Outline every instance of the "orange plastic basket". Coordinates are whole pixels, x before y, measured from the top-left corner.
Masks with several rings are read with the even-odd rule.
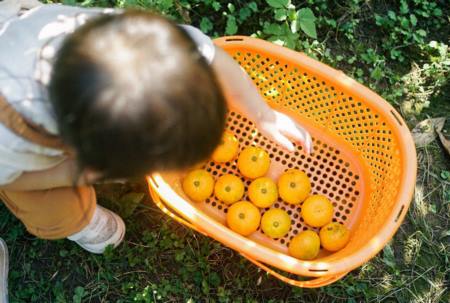
[[[274,205],[287,211],[292,221],[292,227],[288,235],[280,239],[270,239],[259,230],[247,238],[230,230],[225,223],[227,206],[213,198],[201,203],[190,202],[181,189],[182,174],[156,173],[148,177],[149,188],[154,201],[169,216],[239,252],[250,261],[284,282],[301,287],[318,287],[330,284],[375,256],[393,236],[404,218],[412,198],[417,170],[415,147],[410,133],[405,123],[393,107],[375,93],[340,72],[310,58],[305,55],[262,40],[240,36],[218,38],[215,43],[229,53],[249,74],[270,106],[287,114],[306,127],[313,137],[314,152],[307,156],[299,145],[296,152],[289,153],[259,134],[253,123],[240,114],[230,109],[227,126],[239,139],[242,148],[253,144],[265,148],[270,154],[272,161],[271,173],[273,177],[288,168],[298,168],[306,172],[312,181],[312,192],[327,196],[335,205],[334,221],[344,223],[351,231],[351,240],[345,248],[332,254],[322,250],[318,258],[313,261],[301,261],[288,255],[287,246],[291,238],[303,230],[308,229],[300,215],[300,206],[286,204],[280,200]],[[205,166],[216,177],[225,173],[238,173],[235,161],[221,165],[211,162]],[[310,278],[295,281],[268,267]],[[251,182],[246,179],[246,187]]]

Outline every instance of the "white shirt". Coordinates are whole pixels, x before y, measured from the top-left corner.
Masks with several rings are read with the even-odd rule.
[[[47,88],[53,58],[66,35],[70,34],[91,17],[106,13],[120,13],[120,10],[92,8],[84,8],[60,5],[40,5],[20,15],[20,2],[34,2],[34,0],[20,1],[13,1],[7,0],[0,3],[0,48],[0,91],[10,104],[25,117],[42,126],[51,133],[58,134],[56,122],[48,97]],[[47,169],[57,165],[65,159],[62,151],[43,147],[30,142],[16,135],[0,123],[0,185],[11,183],[25,171],[31,171]],[[194,27],[186,25],[180,25],[191,37],[197,45],[199,50],[208,62],[212,62],[214,55],[214,45],[210,38]]]

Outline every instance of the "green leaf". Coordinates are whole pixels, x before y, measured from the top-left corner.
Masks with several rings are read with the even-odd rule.
[[[289,21],[293,21],[297,19],[297,12],[296,14],[295,8],[293,9],[289,9],[287,15],[288,15],[288,19]]]
[[[282,21],[286,20],[287,16],[287,10],[283,8],[279,9],[276,9],[275,12],[275,16],[274,18],[278,21]]]
[[[208,33],[213,29],[213,25],[209,18],[205,17],[202,17],[200,24],[200,28],[202,32],[207,33]]]
[[[332,19],[325,19],[325,22],[333,28],[336,28],[337,24],[336,20]]]
[[[238,27],[236,22],[236,18],[234,16],[230,15],[227,16],[227,21],[226,25],[225,32],[227,35],[233,35],[237,33]]]
[[[205,295],[208,295],[210,290],[210,288],[208,282],[206,280],[202,280],[202,290]]]
[[[383,75],[383,71],[378,65],[371,73],[371,77],[376,80],[377,80],[377,81],[381,79]]]
[[[384,25],[385,21],[385,18],[379,15],[375,14],[375,20],[377,25],[380,26]]]
[[[396,15],[395,12],[394,12],[390,10],[388,12],[389,19],[390,17],[393,21],[394,20],[396,19]]]
[[[424,37],[428,34],[424,31],[426,30],[420,29],[416,31],[417,34],[423,37]]]
[[[285,41],[285,46],[292,49],[295,49],[297,43],[299,39],[299,38],[298,34],[291,33],[290,35],[286,36]]]
[[[264,24],[263,31],[265,34],[274,35],[281,35],[283,34],[283,30],[281,25],[275,23],[271,23],[265,22]]]
[[[438,17],[442,16],[442,10],[439,8],[435,8],[433,11],[433,15]]]
[[[248,6],[253,12],[257,12],[258,10],[257,4],[254,2],[250,2],[248,5]]]
[[[220,2],[214,1],[216,2],[213,2],[212,6],[215,11],[219,11],[221,7],[221,6]]]
[[[419,43],[419,44],[424,42],[423,37],[418,35],[419,34],[413,33],[412,35],[415,42]]]
[[[288,6],[290,1],[288,0],[266,0],[266,1],[271,7],[276,8],[284,8]]]
[[[392,268],[395,268],[395,259],[394,252],[390,244],[388,244],[384,247],[383,252],[383,260],[385,264]]]
[[[403,17],[402,16],[400,23],[403,28],[408,29],[409,27],[409,20],[407,18]]]
[[[409,10],[408,5],[406,1],[402,0],[400,4],[400,11],[403,15],[404,14],[408,13]]]
[[[295,49],[296,46],[299,40],[299,36],[297,33],[293,33],[290,29],[286,23],[277,28],[277,31],[280,33],[269,38],[269,41],[273,42],[276,44],[288,47],[288,48]]]
[[[296,25],[298,31],[298,26],[301,28],[304,33],[311,37],[315,39],[317,39],[316,27],[315,22],[316,18],[314,15],[313,11],[309,8],[302,8],[304,9],[300,9],[297,13],[298,17],[297,23],[300,25]]]
[[[185,252],[183,251],[177,251],[175,254],[175,259],[177,262],[181,262],[184,258],[185,256]]]
[[[443,180],[450,180],[450,171],[444,170],[442,170],[440,175]]]
[[[163,0],[159,2],[159,5],[160,9],[164,10],[168,10],[169,8],[173,6],[173,0]]]
[[[241,21],[245,21],[246,20],[251,16],[252,12],[248,7],[244,7],[239,10],[239,18]]]
[[[413,14],[411,14],[410,17],[410,21],[413,26],[416,26],[417,22],[417,19],[415,15]]]
[[[219,275],[215,272],[211,272],[208,278],[209,278],[209,282],[212,286],[216,288],[217,287],[221,284],[221,279]]]
[[[81,303],[82,299],[86,294],[85,289],[83,287],[79,286],[77,287],[76,287],[74,292],[73,301],[75,303]]]
[[[232,3],[228,3],[227,7],[231,13],[234,13],[235,11],[235,7]]]

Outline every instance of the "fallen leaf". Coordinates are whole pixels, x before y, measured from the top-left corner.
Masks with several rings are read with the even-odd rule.
[[[446,151],[449,156],[450,154],[450,118],[445,119],[444,117],[442,121],[438,121],[440,122],[436,124],[435,128],[440,140]],[[444,127],[447,123],[447,127],[444,128]]]
[[[437,118],[427,119],[418,123],[412,131],[412,135],[415,143],[417,147],[423,147],[433,142],[437,136],[436,127],[444,123],[446,118],[441,117]]]

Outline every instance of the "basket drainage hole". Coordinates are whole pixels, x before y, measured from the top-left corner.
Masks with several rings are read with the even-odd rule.
[[[405,207],[405,205],[402,205],[398,213],[394,222],[397,222],[403,211]]]
[[[402,124],[401,120],[393,110],[390,111],[391,113],[399,124],[401,126],[403,126],[403,122]]]

